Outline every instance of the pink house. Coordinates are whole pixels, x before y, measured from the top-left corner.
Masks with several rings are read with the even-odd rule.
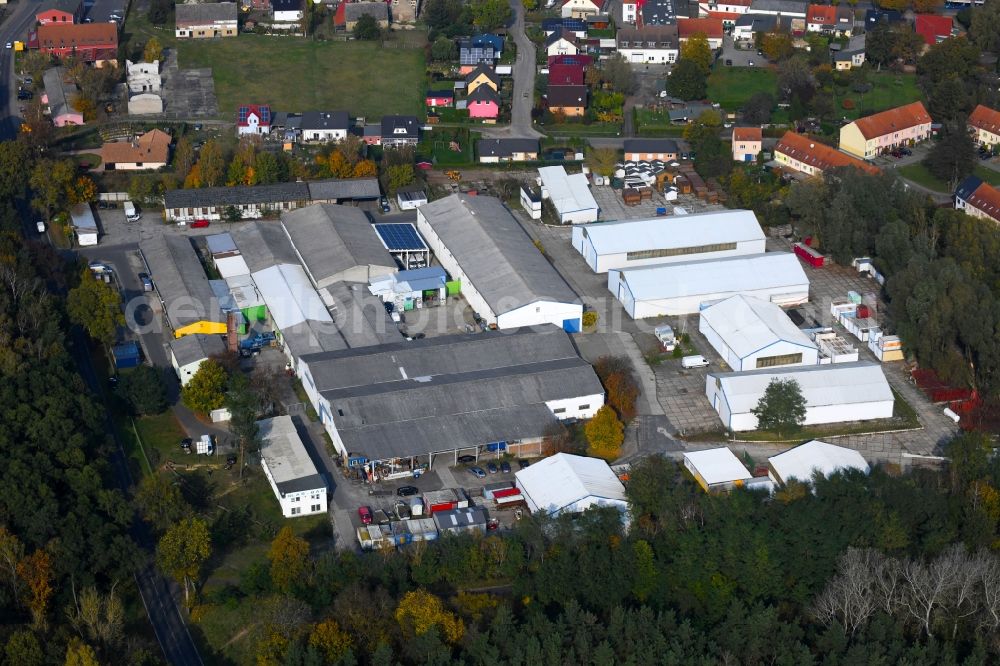
[[[491,119],[495,120],[499,116],[500,99],[499,95],[490,86],[484,85],[479,85],[467,98],[467,107],[470,118]]]

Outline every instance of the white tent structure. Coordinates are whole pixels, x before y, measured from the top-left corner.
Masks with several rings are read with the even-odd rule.
[[[572,231],[572,244],[595,273],[604,273],[609,270],[658,264],[698,261],[733,256],[764,253],[766,237],[753,212],[749,210],[726,210],[699,214],[592,224],[575,226]]]
[[[517,485],[531,511],[554,516],[563,513],[579,513],[592,506],[612,506],[625,514],[628,508],[624,486],[604,460],[562,453],[558,453],[517,472],[515,476]]]
[[[870,470],[868,463],[858,451],[834,445],[818,440],[812,440],[783,453],[769,458],[769,477],[776,483],[784,484],[793,479],[807,483],[811,481],[817,472],[826,478],[841,470],[855,469],[867,474]]]
[[[818,349],[805,333],[798,329],[783,310],[775,304],[748,296],[737,295],[712,305],[700,312],[699,330],[727,364],[735,371],[742,371],[781,366],[814,365],[818,364]]]
[[[551,199],[561,224],[579,224],[598,221],[599,207],[590,190],[586,175],[582,174],[568,175],[563,166],[551,166],[538,169],[543,191],[542,195]]]
[[[693,476],[698,484],[707,492],[724,492],[743,485],[752,479],[752,475],[731,450],[725,447],[720,448],[688,452],[684,453],[684,466]]]
[[[614,269],[608,271],[608,288],[634,319],[667,315],[677,316],[699,312],[704,305],[740,294],[752,296],[781,305],[796,305],[809,301],[809,281],[798,259],[791,253],[773,252],[712,260],[675,263],[636,268]]]
[[[286,354],[292,362],[303,354],[322,351],[328,348],[325,338],[337,336],[337,328],[329,311],[312,285],[303,268],[296,264],[278,264],[251,274],[252,278],[285,345]]]
[[[727,429],[737,432],[757,429],[757,417],[751,412],[757,405],[772,380],[796,380],[806,403],[805,425],[891,418],[893,414],[894,397],[880,365],[873,363],[846,363],[844,364],[808,366],[730,373],[709,373],[706,379],[706,395]]]

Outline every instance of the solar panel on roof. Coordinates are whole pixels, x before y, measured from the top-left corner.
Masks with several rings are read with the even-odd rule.
[[[375,229],[389,251],[405,251],[426,250],[427,247],[414,225],[407,223],[392,223],[390,224],[374,224]]]

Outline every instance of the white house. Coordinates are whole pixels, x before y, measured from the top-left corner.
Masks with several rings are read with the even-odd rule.
[[[663,64],[676,62],[679,54],[678,26],[671,24],[665,25],[648,25],[640,27],[624,27],[619,30],[616,36],[617,50],[625,60],[631,63],[652,63]]]
[[[776,252],[711,260],[674,263],[635,268],[615,269],[608,270],[608,286],[613,295],[621,301],[627,313],[635,319],[668,315],[675,316],[699,312],[703,305],[739,294],[743,294],[785,305],[797,305],[808,301],[809,283],[800,263],[794,254]]]
[[[587,177],[583,174],[568,175],[562,165],[538,168],[542,189],[542,197],[550,199],[556,211],[560,224],[579,224],[597,221],[600,209],[589,188]]]
[[[222,354],[226,351],[220,335],[210,335],[192,334],[168,341],[168,349],[172,366],[183,388],[197,372],[203,362],[212,356]]]
[[[327,512],[327,485],[322,475],[318,472],[297,432],[291,417],[284,415],[257,422],[261,443],[261,466],[281,507],[283,516],[288,518]]]
[[[300,121],[300,129],[302,140],[309,142],[321,142],[340,141],[346,138],[350,127],[349,114],[345,111],[335,111],[331,112],[317,111],[310,111],[302,114]]]
[[[604,10],[605,0],[567,0],[562,4],[561,11],[562,18],[584,18],[590,15],[600,14]]]
[[[783,453],[768,458],[769,468],[769,477],[777,484],[785,484],[794,479],[804,483],[810,483],[817,472],[827,478],[837,472],[853,469],[869,474],[870,469],[868,463],[858,451],[834,445],[818,440],[812,440]]]
[[[238,110],[237,127],[237,132],[239,136],[248,135],[265,135],[270,133],[272,118],[271,108],[267,105],[260,105],[252,104],[240,106]]]
[[[463,295],[473,309],[489,324],[501,329],[550,324],[575,332],[580,331],[583,311],[578,297],[529,239],[517,221],[497,198],[456,194],[420,207],[417,211],[418,230],[437,259],[454,280],[461,280]]]
[[[699,214],[602,223],[575,226],[572,231],[572,244],[595,273],[604,273],[608,270],[764,253],[766,237],[753,212],[749,210],[726,210]]]
[[[892,418],[894,398],[880,364],[858,363],[808,366],[729,373],[710,373],[706,380],[706,395],[727,429],[735,432],[757,430],[757,417],[751,412],[758,404],[770,382],[775,379],[796,381],[806,402],[805,425]]]
[[[725,447],[720,448],[687,452],[683,454],[684,466],[692,475],[697,483],[707,492],[727,492],[737,487],[743,486],[752,479],[752,475],[731,450]]]
[[[576,55],[579,50],[575,36],[571,31],[563,29],[562,31],[554,32],[546,38],[545,43],[547,56],[551,57],[561,55]]]
[[[752,297],[737,295],[711,305],[700,312],[699,330],[727,364],[735,371],[742,371],[765,368],[802,365],[816,365],[818,361],[818,349],[805,333],[798,329],[784,311],[775,304]]]
[[[303,3],[310,0],[271,0],[274,23],[298,23],[303,17]]]
[[[639,5],[638,0],[623,0],[620,4],[620,20],[624,23],[635,25],[637,20]]]
[[[564,513],[580,513],[593,506],[614,508],[624,514],[629,510],[623,484],[604,460],[562,453],[557,453],[517,472],[515,476],[515,483],[532,513],[540,512],[552,517]]]

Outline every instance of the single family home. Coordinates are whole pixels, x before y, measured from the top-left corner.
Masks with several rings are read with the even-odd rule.
[[[460,73],[464,75],[474,70],[480,65],[494,66],[499,58],[499,55],[493,47],[492,43],[486,42],[474,43],[472,39],[463,39],[459,41],[459,53]]]
[[[335,26],[342,27],[348,32],[352,32],[356,26],[359,19],[363,16],[370,16],[374,18],[378,26],[383,29],[388,28],[389,22],[389,14],[388,5],[384,2],[355,2],[351,3],[341,3],[338,7],[334,19]]]
[[[930,14],[917,14],[914,21],[914,31],[923,38],[925,44],[925,48],[932,46],[951,37],[953,29],[953,17]]]
[[[587,36],[587,23],[584,19],[570,18],[548,18],[542,20],[542,31],[546,37],[554,33],[560,33],[564,30],[571,32],[579,39],[585,39]]]
[[[587,103],[587,86],[550,86],[547,90],[546,97],[547,109],[553,113],[560,113],[569,117],[579,117],[585,114]]]
[[[555,32],[547,37],[545,41],[546,52],[548,57],[562,55],[576,55],[579,50],[577,39],[573,33],[567,30],[560,32]]]
[[[562,5],[561,10],[561,16],[565,18],[583,18],[587,16],[604,13],[607,0],[565,0]]]
[[[625,139],[624,144],[624,157],[626,161],[650,161],[654,160],[673,161],[678,159],[679,152],[677,143],[674,139],[656,138],[639,138],[637,139]]]
[[[684,43],[693,36],[698,35],[704,36],[707,40],[710,48],[714,50],[721,48],[723,39],[724,31],[722,19],[712,18],[677,18],[677,25],[678,36],[680,43]]]
[[[847,5],[841,6],[810,4],[807,9],[806,26],[807,32],[815,32],[827,35],[838,36],[850,36],[853,30],[854,21],[853,8]]]
[[[476,90],[479,86],[486,86],[498,93],[500,86],[500,79],[492,67],[485,65],[479,65],[466,75],[466,95],[470,94]]]
[[[679,55],[678,26],[674,25],[647,25],[639,27],[620,28],[616,37],[618,51],[627,62],[639,64],[646,63],[666,64],[676,62]]]
[[[275,23],[298,23],[303,17],[303,2],[308,0],[271,0],[272,8],[272,15]]]
[[[236,36],[238,32],[238,9],[235,2],[219,2],[217,3],[191,4],[177,4],[175,10],[175,35],[179,38],[207,38]]]
[[[979,219],[988,219],[1000,224],[1000,190],[974,176],[969,176],[958,187],[955,194],[955,208],[963,211],[969,216]]]
[[[237,125],[237,132],[239,136],[248,135],[266,135],[270,133],[272,118],[271,110],[269,105],[262,105],[251,104],[240,106],[238,110]]]
[[[538,160],[539,144],[538,139],[518,138],[506,138],[492,139],[481,139],[477,141],[476,148],[480,163],[518,162]]]
[[[350,127],[349,114],[345,111],[334,111],[330,112],[320,111],[310,111],[302,114],[299,125],[302,140],[307,142],[314,141],[319,142],[340,141],[346,138]]]
[[[381,145],[387,147],[415,146],[419,141],[419,133],[420,125],[418,119],[414,116],[391,115],[382,117],[381,124]]]
[[[723,22],[724,27],[728,28],[732,28],[738,19],[749,10],[751,4],[751,0],[722,0],[722,2],[717,2],[714,0],[700,0],[698,4],[698,16],[718,19]]]
[[[968,118],[968,128],[978,145],[990,147],[1000,145],[1000,111],[979,104]]]
[[[43,25],[51,23],[68,23],[72,24],[81,22],[83,14],[83,5],[81,0],[45,0],[35,12],[35,18],[38,24]]]
[[[840,128],[840,149],[859,158],[870,159],[900,146],[911,145],[931,138],[931,119],[922,102],[918,101],[906,105],[861,118]]]
[[[548,81],[548,85],[584,85],[585,81],[585,69],[583,65],[565,64],[557,64],[549,67]]]
[[[743,162],[755,162],[762,149],[762,129],[759,127],[737,127],[733,129],[732,138],[732,152],[734,161]]]
[[[467,107],[470,118],[490,120],[494,120],[499,116],[500,104],[500,96],[493,88],[487,85],[480,85],[471,93],[466,97]]]
[[[117,141],[104,143],[99,151],[104,169],[108,171],[139,170],[155,170],[165,167],[169,161],[169,155],[172,139],[170,135],[158,129],[154,129],[130,140]]]

